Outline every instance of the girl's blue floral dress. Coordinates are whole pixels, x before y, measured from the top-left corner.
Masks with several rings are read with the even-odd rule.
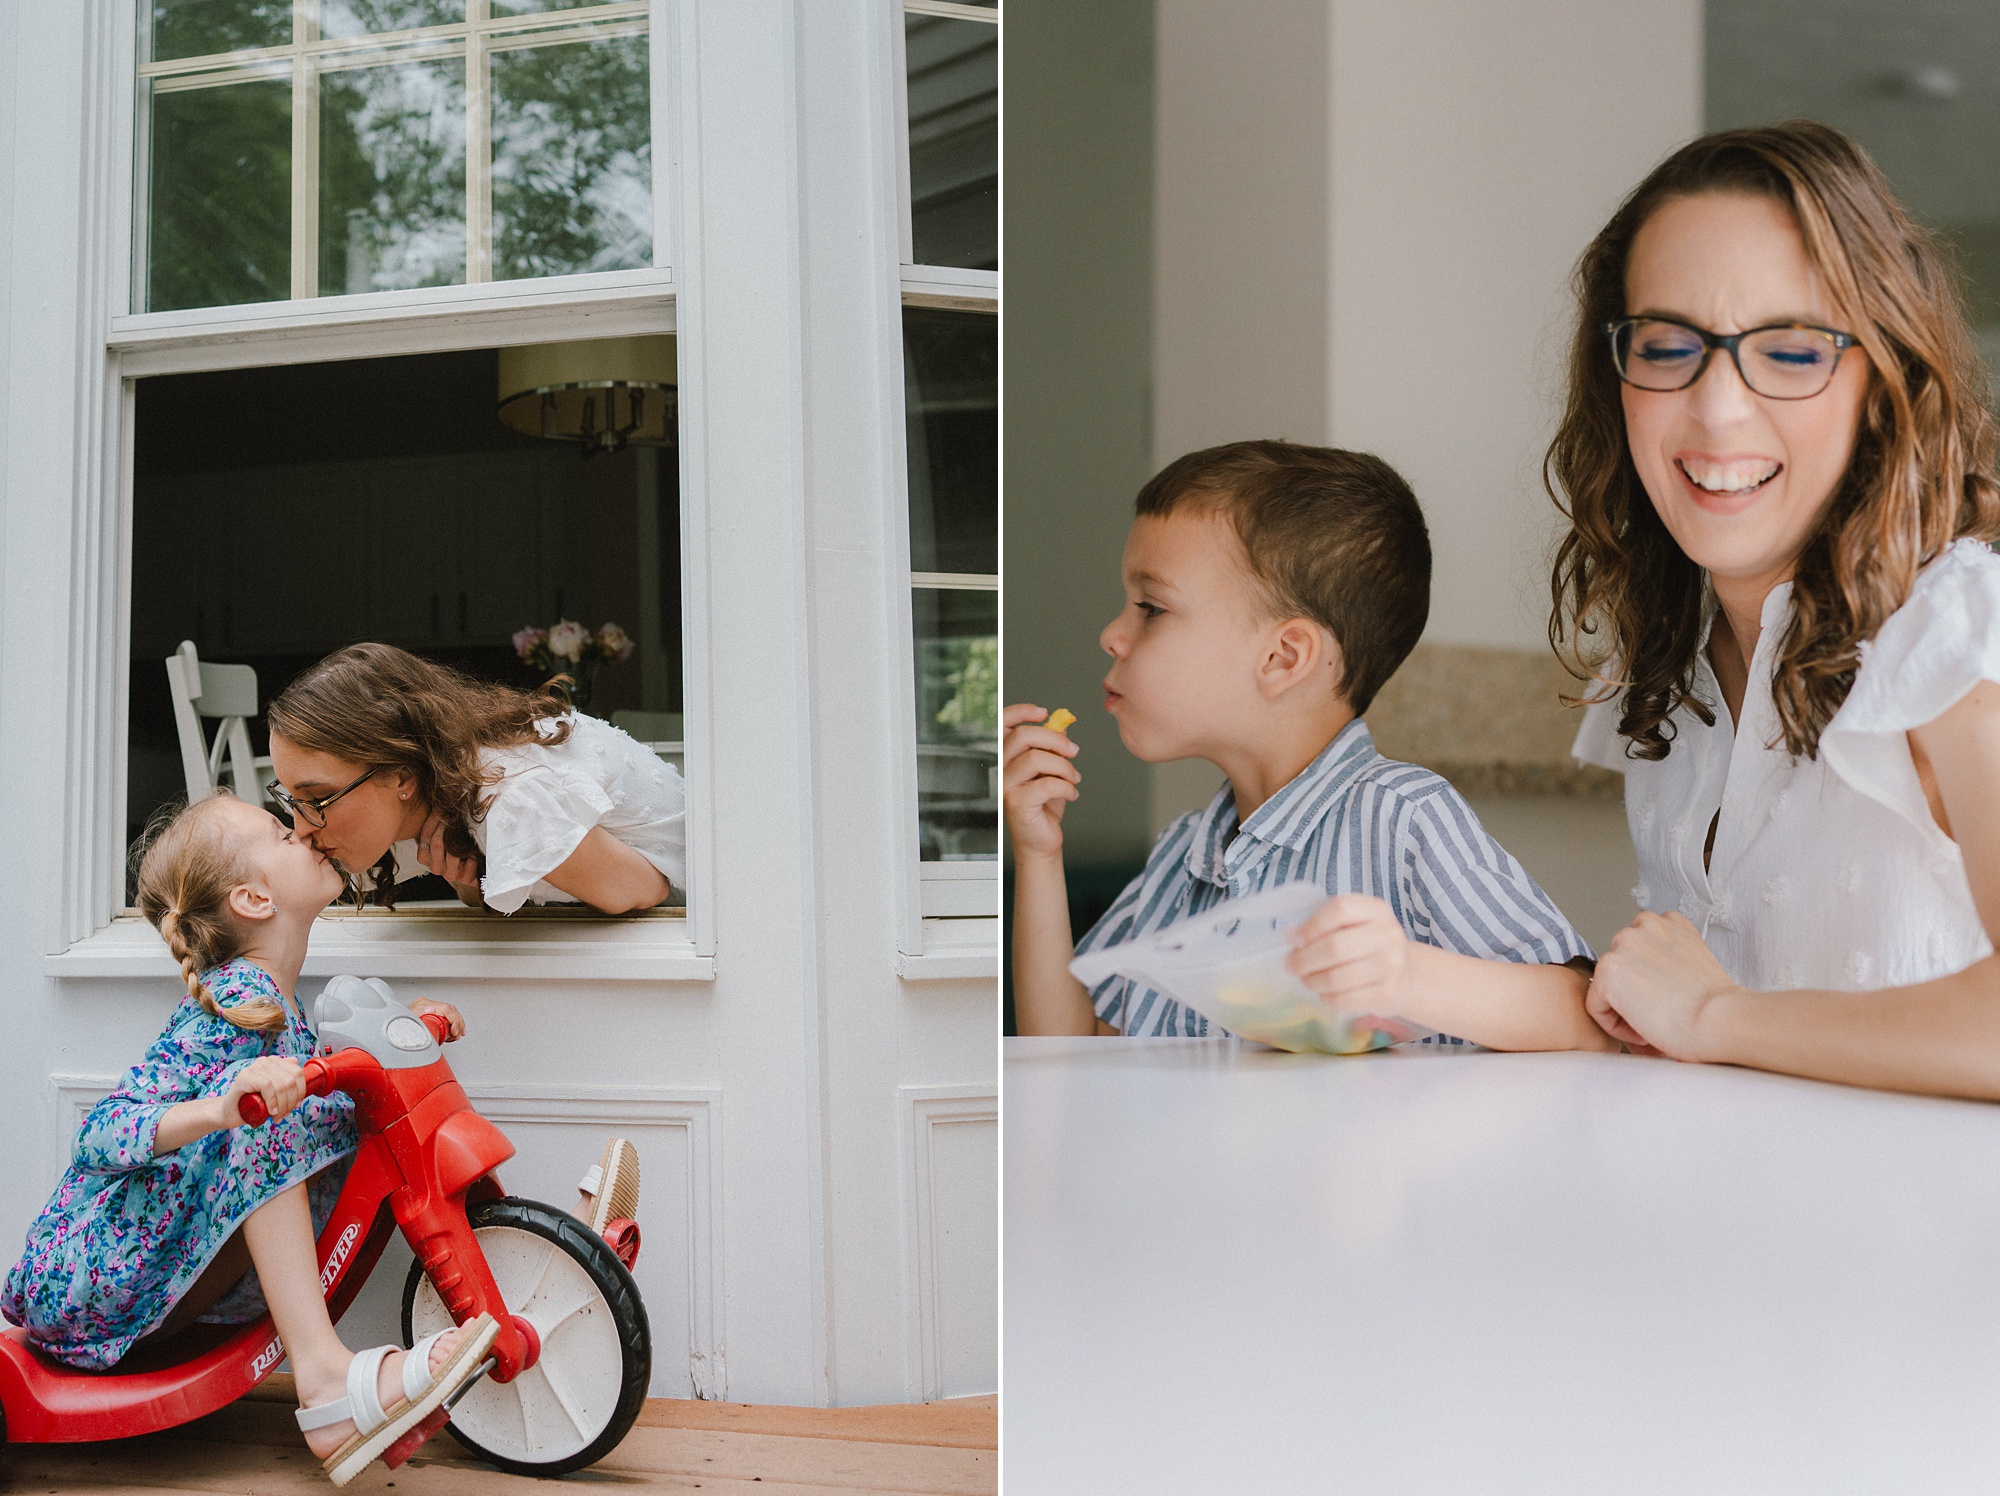
[[[238,1071],[258,1056],[273,1054],[305,1061],[314,1052],[314,1033],[290,1005],[285,1028],[267,1033],[241,1028],[209,1013],[185,997],[143,1059],[87,1117],[73,1146],[73,1163],[28,1235],[25,1252],[0,1289],[0,1313],[27,1330],[39,1348],[62,1362],[95,1370],[112,1366],[142,1337],[161,1323],[250,1213],[292,1186],[307,1179],[316,1233],[329,1216],[358,1142],[351,1099],[342,1094],[308,1098],[288,1116],[258,1128],[226,1127],[155,1159],[152,1146],[162,1113],[176,1103],[225,1094]],[[221,1008],[261,999],[284,1004],[274,980],[258,966],[240,958],[203,975],[206,988]],[[265,1312],[253,1269],[201,1318],[246,1323]]]

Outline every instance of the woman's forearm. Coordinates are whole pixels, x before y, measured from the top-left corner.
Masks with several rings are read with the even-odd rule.
[[[229,1097],[203,1097],[171,1105],[161,1116],[153,1139],[153,1156],[161,1157],[212,1133],[234,1125],[238,1119],[233,1115],[223,1115]]]
[[[1111,1029],[1098,1024],[1088,991],[1067,970],[1075,951],[1070,927],[1065,873],[1060,853],[1050,857],[1023,857],[1017,853],[1014,870],[1014,905],[1012,979],[1017,1030],[1024,1035],[1087,1035]]]
[[[1989,956],[1958,973],[1914,986],[1863,992],[1726,990],[1707,998],[1694,1021],[1694,1059],[1786,1072],[1864,1087],[2000,1101],[2000,957]]]
[[[1412,942],[1407,951],[1412,1011],[1400,1015],[1438,1031],[1493,1049],[1516,1051],[1578,1049],[1612,1051],[1619,1047],[1588,1015],[1583,1004],[1589,977],[1574,966],[1483,959]]]

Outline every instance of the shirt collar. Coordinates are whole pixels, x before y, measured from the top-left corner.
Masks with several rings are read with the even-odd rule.
[[[1270,846],[1302,849],[1360,771],[1379,757],[1364,720],[1355,718],[1307,766],[1239,826],[1233,787],[1226,780],[1197,821],[1185,861],[1190,876],[1221,886],[1228,885],[1231,870]]]

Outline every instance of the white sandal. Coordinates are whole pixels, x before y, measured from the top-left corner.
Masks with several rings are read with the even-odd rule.
[[[345,1485],[476,1375],[500,1329],[491,1315],[483,1314],[466,1326],[468,1333],[435,1377],[429,1371],[430,1350],[450,1329],[422,1338],[406,1354],[402,1369],[403,1399],[385,1410],[376,1390],[382,1361],[398,1347],[382,1345],[355,1354],[346,1379],[347,1397],[336,1402],[299,1409],[295,1415],[302,1433],[351,1419],[357,1431],[322,1463],[334,1486]]]
[[[607,1141],[599,1163],[592,1165],[578,1185],[579,1192],[593,1198],[588,1224],[600,1236],[611,1220],[636,1218],[640,1185],[639,1161],[635,1147],[626,1139],[613,1137]]]

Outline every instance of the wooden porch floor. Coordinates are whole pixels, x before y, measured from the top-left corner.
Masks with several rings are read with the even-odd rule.
[[[994,1496],[997,1491],[997,1398],[989,1396],[918,1405],[823,1409],[652,1399],[626,1440],[603,1462],[566,1479],[571,1488],[703,1493],[707,1496]],[[250,1397],[180,1429],[129,1440],[73,1445],[0,1445],[0,1491],[20,1494],[81,1492],[93,1496],[165,1496],[169,1493],[213,1493],[222,1496],[317,1496],[333,1490],[295,1431],[290,1379],[273,1376]],[[354,1492],[398,1491],[403,1496],[499,1496],[552,1490],[544,1481],[506,1475],[467,1458],[448,1435],[439,1435],[400,1471],[376,1465],[344,1489]]]

